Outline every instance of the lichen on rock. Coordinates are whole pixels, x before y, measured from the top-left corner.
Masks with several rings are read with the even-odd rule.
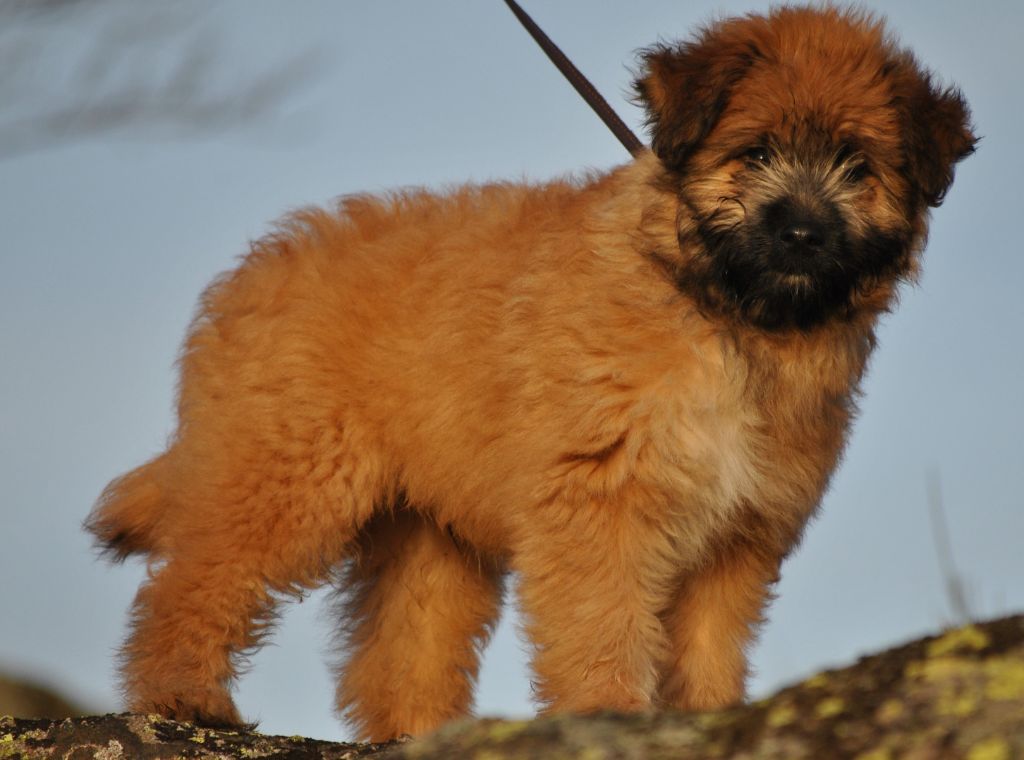
[[[529,721],[471,720],[454,723],[423,739],[381,745],[334,743],[294,737],[272,737],[249,731],[221,731],[143,715],[109,715],[60,720],[0,718],[0,760],[47,757],[106,760],[164,758],[240,758],[434,760],[454,758],[480,760],[664,760],[691,757],[712,760],[902,760],[1013,760],[1024,757],[1024,615],[949,631],[864,658],[849,667],[820,673],[759,702],[713,713],[654,712],[630,715],[552,716]]]

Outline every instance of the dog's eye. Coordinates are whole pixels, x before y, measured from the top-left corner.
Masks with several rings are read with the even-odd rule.
[[[756,146],[747,150],[743,155],[745,161],[749,164],[766,166],[771,163],[771,154],[769,150],[763,146]]]
[[[846,180],[853,183],[858,183],[864,180],[869,173],[869,168],[866,162],[860,161],[855,162],[850,162],[844,168],[845,172],[844,175]]]
[[[862,182],[869,173],[869,167],[863,156],[846,144],[839,151],[836,156],[835,163],[836,168],[843,172],[845,178],[848,182],[857,183]]]

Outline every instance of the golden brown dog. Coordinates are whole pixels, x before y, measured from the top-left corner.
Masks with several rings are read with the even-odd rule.
[[[705,710],[743,698],[745,654],[780,566],[820,501],[842,451],[878,316],[893,305],[897,285],[916,273],[930,207],[940,203],[955,164],[974,149],[965,103],[955,90],[941,88],[864,13],[831,9],[785,8],[714,24],[686,43],[647,49],[636,88],[649,113],[654,149],[604,176],[546,184],[469,187],[442,196],[419,192],[344,199],[336,210],[296,213],[206,292],[182,356],[178,431],[167,452],[109,485],[87,525],[116,557],[146,553],[154,570],[136,598],[122,669],[129,708],[210,723],[238,723],[229,690],[241,654],[259,645],[278,599],[323,584],[340,568],[347,660],[340,670],[338,707],[365,737],[425,732],[469,710],[479,653],[500,610],[505,572],[517,572],[540,702],[548,711],[635,710],[655,705]]]

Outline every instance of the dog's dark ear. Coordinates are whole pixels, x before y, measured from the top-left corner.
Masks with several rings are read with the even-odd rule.
[[[721,37],[709,29],[701,38],[674,46],[658,45],[642,50],[639,55],[641,70],[634,83],[637,98],[647,111],[647,121],[651,130],[652,148],[664,164],[673,169],[681,169],[690,153],[714,127],[727,103],[732,87],[744,74],[758,52],[749,46],[736,46],[725,44]]]
[[[914,60],[908,53],[894,63],[896,77],[895,96],[897,107],[904,121],[905,157],[910,176],[917,186],[922,199],[930,206],[940,206],[953,179],[955,164],[975,151],[976,139],[970,124],[970,111],[961,93],[955,88],[940,88],[933,83],[929,73],[919,68]]]

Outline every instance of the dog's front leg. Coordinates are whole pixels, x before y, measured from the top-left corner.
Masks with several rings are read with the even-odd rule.
[[[590,712],[605,709],[631,711],[646,709],[651,703],[657,689],[659,665],[667,653],[665,630],[657,613],[664,603],[664,582],[668,569],[666,540],[658,522],[618,504],[592,502],[581,505],[548,504],[531,530],[529,541],[516,552],[515,566],[520,578],[519,597],[528,633],[535,648],[533,662],[535,695],[545,712]]]
[[[747,649],[754,640],[766,604],[771,598],[771,587],[777,579],[780,557],[776,554],[746,543],[737,543],[722,550],[706,565],[686,576],[676,592],[675,599],[663,616],[672,652],[663,675],[659,696],[662,703],[684,710],[711,710],[737,703],[744,698],[747,672]]]

